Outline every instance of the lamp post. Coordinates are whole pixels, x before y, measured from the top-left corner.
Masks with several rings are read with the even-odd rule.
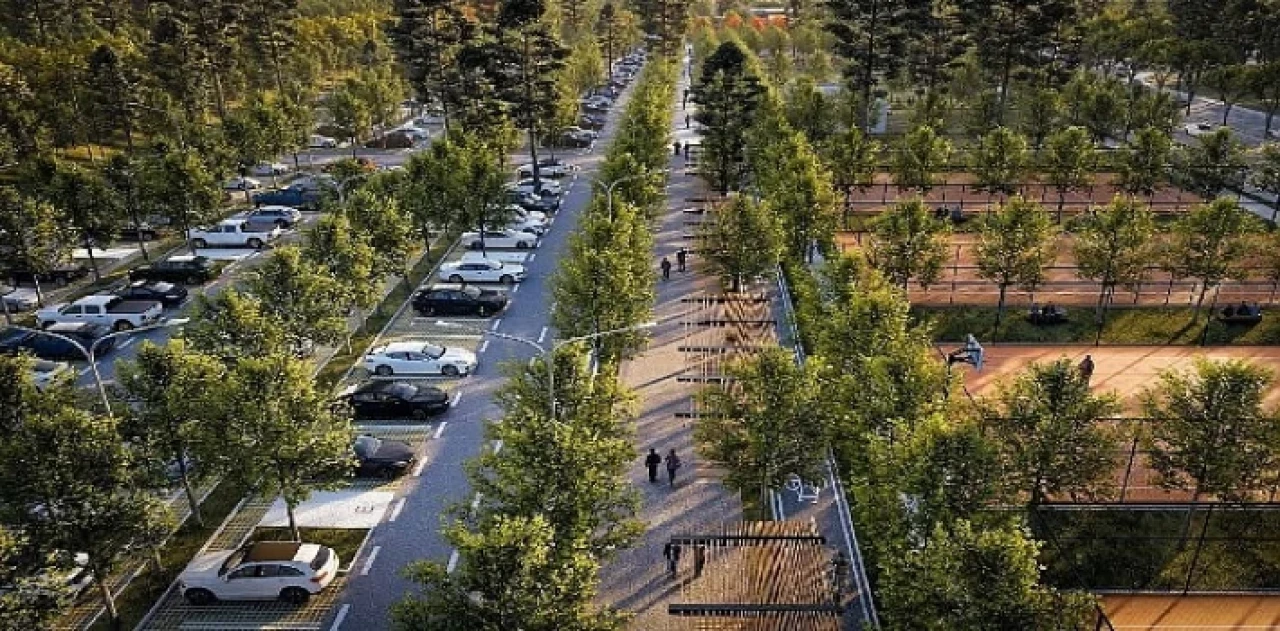
[[[606,185],[602,185],[599,181],[595,181],[596,185],[605,188],[607,199],[607,211],[610,222],[614,220],[613,209],[613,191],[616,186],[625,182],[647,177],[651,175],[668,173],[666,169],[653,171],[645,170],[639,173],[634,174],[616,179]]]
[[[568,344],[615,334],[647,329],[657,326],[657,322],[651,321],[638,324],[559,340],[552,340],[551,344],[547,346],[526,338],[445,321],[437,320],[435,325],[443,327],[464,329],[497,338],[524,344],[533,348],[542,355],[544,364],[548,371],[548,385],[551,420],[555,420],[556,404],[554,382],[554,354],[561,347]]]
[[[165,322],[132,329],[117,331],[103,336],[93,341],[87,348],[79,341],[69,336],[54,332],[19,326],[13,328],[60,339],[71,344],[83,354],[89,364],[101,401],[109,417],[111,413],[110,402],[99,371],[97,367],[95,351],[99,344],[107,339],[136,334],[148,331],[184,325],[189,322],[189,318],[175,318]]]

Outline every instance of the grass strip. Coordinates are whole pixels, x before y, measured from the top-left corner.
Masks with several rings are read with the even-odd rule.
[[[1099,343],[1106,345],[1273,345],[1280,344],[1280,314],[1265,312],[1261,322],[1254,324],[1226,324],[1216,319],[1207,319],[1203,309],[1197,315],[1192,308],[1112,308],[1100,333],[1091,308],[1070,309],[1068,322],[1050,325],[1036,325],[1028,321],[1023,308],[1007,308],[1001,326],[995,327],[996,308],[968,306],[963,307],[913,307],[912,312],[917,321],[931,323],[932,337],[939,342],[962,342],[967,334],[974,334],[980,341],[1049,344]]]

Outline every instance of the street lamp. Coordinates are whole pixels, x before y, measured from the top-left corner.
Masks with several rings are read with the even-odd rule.
[[[443,327],[463,329],[498,338],[525,344],[535,349],[542,355],[544,364],[548,371],[548,384],[551,418],[554,422],[556,405],[554,383],[554,352],[564,345],[610,335],[648,329],[656,327],[658,322],[651,321],[638,324],[574,337],[560,340],[553,340],[549,346],[545,346],[536,341],[521,337],[441,320],[437,320],[435,325]]]
[[[655,171],[642,170],[642,172],[634,174],[616,179],[606,185],[602,185],[598,180],[593,182],[598,186],[604,186],[607,197],[607,211],[610,222],[614,220],[613,209],[613,191],[616,186],[625,182],[647,177],[656,174],[664,174],[668,172],[667,168]]]
[[[12,328],[60,339],[71,344],[81,352],[89,363],[101,401],[108,415],[111,415],[110,402],[103,382],[97,367],[95,352],[98,345],[106,339],[130,335],[148,331],[184,325],[189,322],[190,318],[175,318],[165,322],[132,329],[117,331],[103,336],[93,341],[87,348],[77,340],[69,336],[58,333],[32,328],[17,326]]]

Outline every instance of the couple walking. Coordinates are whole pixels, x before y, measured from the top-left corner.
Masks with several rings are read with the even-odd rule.
[[[658,466],[665,461],[668,474],[669,484],[674,487],[675,474],[682,464],[674,448],[669,450],[665,458],[659,455],[656,450],[652,448],[644,461],[647,468],[650,483],[656,483],[658,474]]]

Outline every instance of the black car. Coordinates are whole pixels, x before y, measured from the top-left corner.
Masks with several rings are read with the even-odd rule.
[[[401,381],[384,381],[380,380],[367,382],[340,397],[340,401],[350,407],[356,419],[374,419],[423,418],[446,411],[449,407],[448,395],[438,388]]]
[[[603,128],[606,123],[606,119],[603,115],[589,114],[583,114],[579,120],[579,126],[588,129],[593,129],[598,130]]]
[[[15,328],[9,328],[0,333],[0,354],[15,355],[25,351],[38,358],[52,361],[75,360],[82,361],[86,359],[85,353],[68,339]],[[111,332],[106,326],[86,322],[60,323],[47,327],[44,331],[69,338],[79,344],[87,351],[93,346],[95,341]],[[100,357],[108,353],[115,345],[117,338],[112,337],[100,342],[93,349],[95,357]]]
[[[518,205],[528,211],[536,211],[548,214],[554,213],[559,209],[560,203],[558,198],[554,197],[540,197],[512,190],[508,190],[508,203]]]
[[[27,269],[13,268],[9,269],[8,274],[11,285],[34,284],[37,279],[41,284],[50,283],[60,287],[66,285],[75,280],[86,277],[90,271],[88,267],[80,264],[71,264],[54,268],[44,272],[37,273]]]
[[[418,458],[411,446],[404,442],[384,440],[368,434],[357,437],[353,447],[357,462],[356,476],[365,477],[377,477],[389,479],[402,475],[414,466]]]
[[[508,299],[504,293],[498,291],[463,285],[438,285],[419,290],[412,296],[412,308],[423,315],[476,315],[484,317],[502,310],[507,305]]]
[[[129,223],[121,227],[118,232],[120,238],[135,241],[150,241],[155,240],[158,236],[158,229],[148,223],[144,222],[139,224],[135,224]]]
[[[130,280],[162,281],[173,283],[198,284],[206,282],[217,276],[218,271],[212,260],[202,256],[177,256],[166,260],[145,264],[130,270],[129,275]]]
[[[181,285],[162,281],[156,281],[136,280],[115,293],[120,296],[132,300],[148,300],[161,302],[165,307],[173,307],[181,304],[188,298],[188,290]]]

